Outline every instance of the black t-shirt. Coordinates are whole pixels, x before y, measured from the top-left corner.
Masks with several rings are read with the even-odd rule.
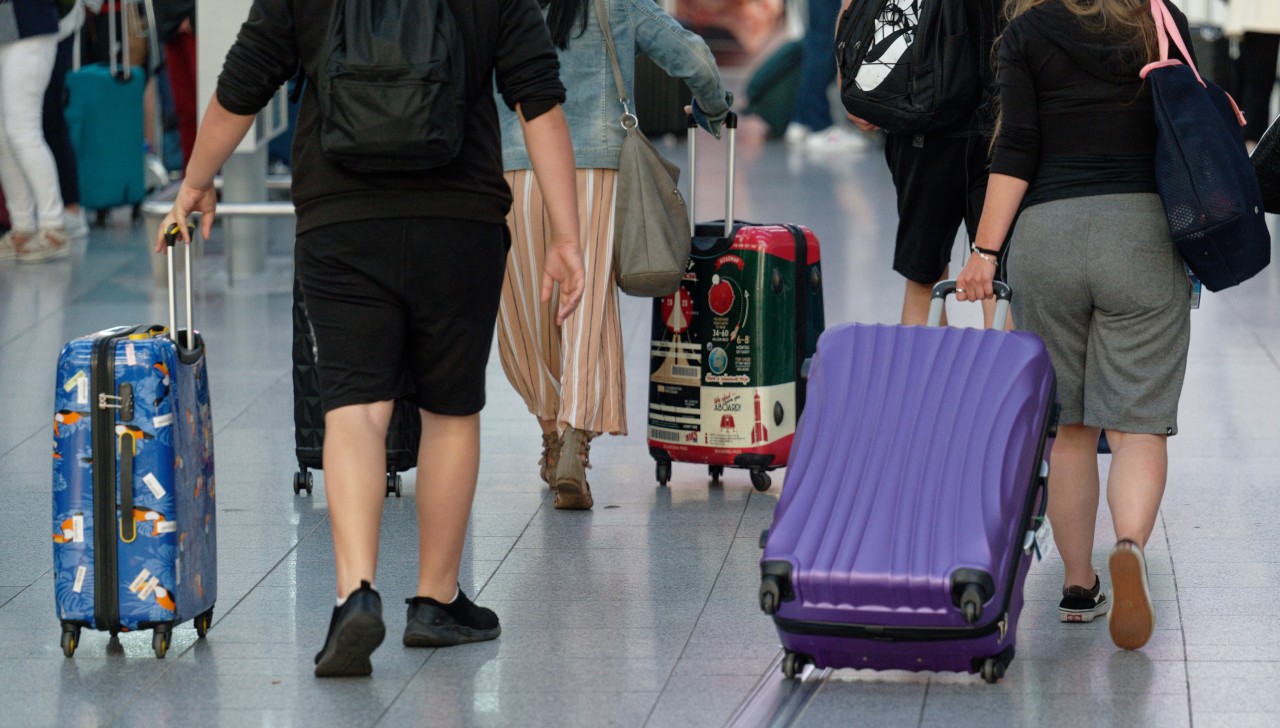
[[[247,115],[259,112],[284,82],[296,74],[300,63],[307,79],[295,130],[293,186],[299,233],[328,224],[376,218],[447,217],[503,224],[511,202],[510,190],[503,177],[499,128],[493,93],[494,81],[507,106],[521,104],[527,118],[533,118],[565,100],[556,52],[536,0],[448,0],[464,42],[467,56],[467,97],[471,112],[463,146],[457,158],[447,165],[425,172],[386,174],[359,173],[330,163],[320,148],[318,100],[315,83],[327,34],[332,0],[256,0],[226,59],[216,90],[218,101],[231,113]]]
[[[1032,183],[1024,205],[1071,197],[1156,191],[1154,170],[1155,124],[1151,91],[1139,73],[1148,60],[1143,49],[1092,28],[1057,0],[1051,0],[1015,18],[1007,28],[998,49],[1001,126],[990,171],[1019,178]],[[1167,2],[1184,39],[1189,38],[1186,17]],[[1179,57],[1172,45],[1171,55]]]

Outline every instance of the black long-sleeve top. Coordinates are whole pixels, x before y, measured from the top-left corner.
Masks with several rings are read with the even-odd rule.
[[[1154,174],[1155,122],[1151,91],[1139,74],[1147,60],[1144,49],[1117,40],[1089,26],[1057,0],[1052,0],[1020,15],[1009,24],[998,48],[998,69],[1001,124],[990,171],[1019,178],[1032,183],[1023,205],[1079,196],[1156,191]],[[1184,38],[1189,38],[1186,17],[1166,1]],[[1172,43],[1171,56],[1180,57]]]
[[[333,0],[256,0],[228,55],[217,85],[217,99],[230,112],[246,116],[260,111],[284,82],[303,69],[307,77],[293,142],[293,193],[299,233],[329,224],[390,217],[448,217],[503,224],[511,202],[510,190],[503,177],[498,119],[492,90],[495,79],[504,103],[513,108],[520,103],[526,118],[532,119],[565,100],[556,52],[536,0],[448,0],[464,43],[467,60],[467,99],[471,114],[460,154],[449,164],[426,172],[379,174],[355,172],[329,162],[320,148],[317,83]]]

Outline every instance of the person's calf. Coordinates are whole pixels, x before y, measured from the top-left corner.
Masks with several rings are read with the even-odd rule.
[[[1108,480],[1108,501],[1118,541],[1131,541],[1144,549],[1155,526],[1167,479],[1167,438],[1163,435],[1118,432],[1110,429],[1107,434],[1112,453],[1111,465]]]

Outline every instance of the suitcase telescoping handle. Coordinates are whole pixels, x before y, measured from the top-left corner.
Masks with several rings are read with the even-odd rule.
[[[174,253],[173,248],[181,238],[180,229],[176,223],[165,230],[165,241],[168,249],[166,257],[167,263],[170,337],[180,348],[195,349],[194,329],[192,317],[193,311],[193,292],[191,265],[191,250],[187,250],[184,255],[186,332],[185,340],[180,340],[177,327],[175,272]],[[188,236],[194,236],[194,226],[188,224]]]
[[[724,237],[728,238],[732,235],[734,214],[735,181],[736,136],[738,118],[735,112],[729,111],[724,121],[724,127],[727,131],[727,142],[728,146]],[[688,208],[692,235],[696,231],[696,186],[697,182],[696,169],[696,134],[698,126],[692,114],[687,116],[688,134],[688,159],[689,181]]]
[[[927,321],[927,326],[935,327],[940,325],[946,297],[956,292],[957,285],[955,279],[938,282],[932,289],[930,308]],[[997,301],[993,319],[993,330],[1004,330],[1006,326],[1009,308],[1012,297],[1012,289],[1006,284],[1000,281],[993,281],[993,288]]]

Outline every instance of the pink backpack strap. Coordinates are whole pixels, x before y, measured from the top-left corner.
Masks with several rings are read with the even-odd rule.
[[[1155,22],[1160,60],[1143,66],[1140,75],[1144,80],[1152,69],[1181,65],[1182,61],[1170,58],[1170,39],[1186,61],[1185,65],[1191,69],[1197,80],[1203,86],[1207,86],[1197,68],[1187,47],[1174,18],[1162,0],[1151,0],[1151,8]],[[1246,124],[1245,117],[1232,97],[1227,93],[1228,99],[1241,126]]]

